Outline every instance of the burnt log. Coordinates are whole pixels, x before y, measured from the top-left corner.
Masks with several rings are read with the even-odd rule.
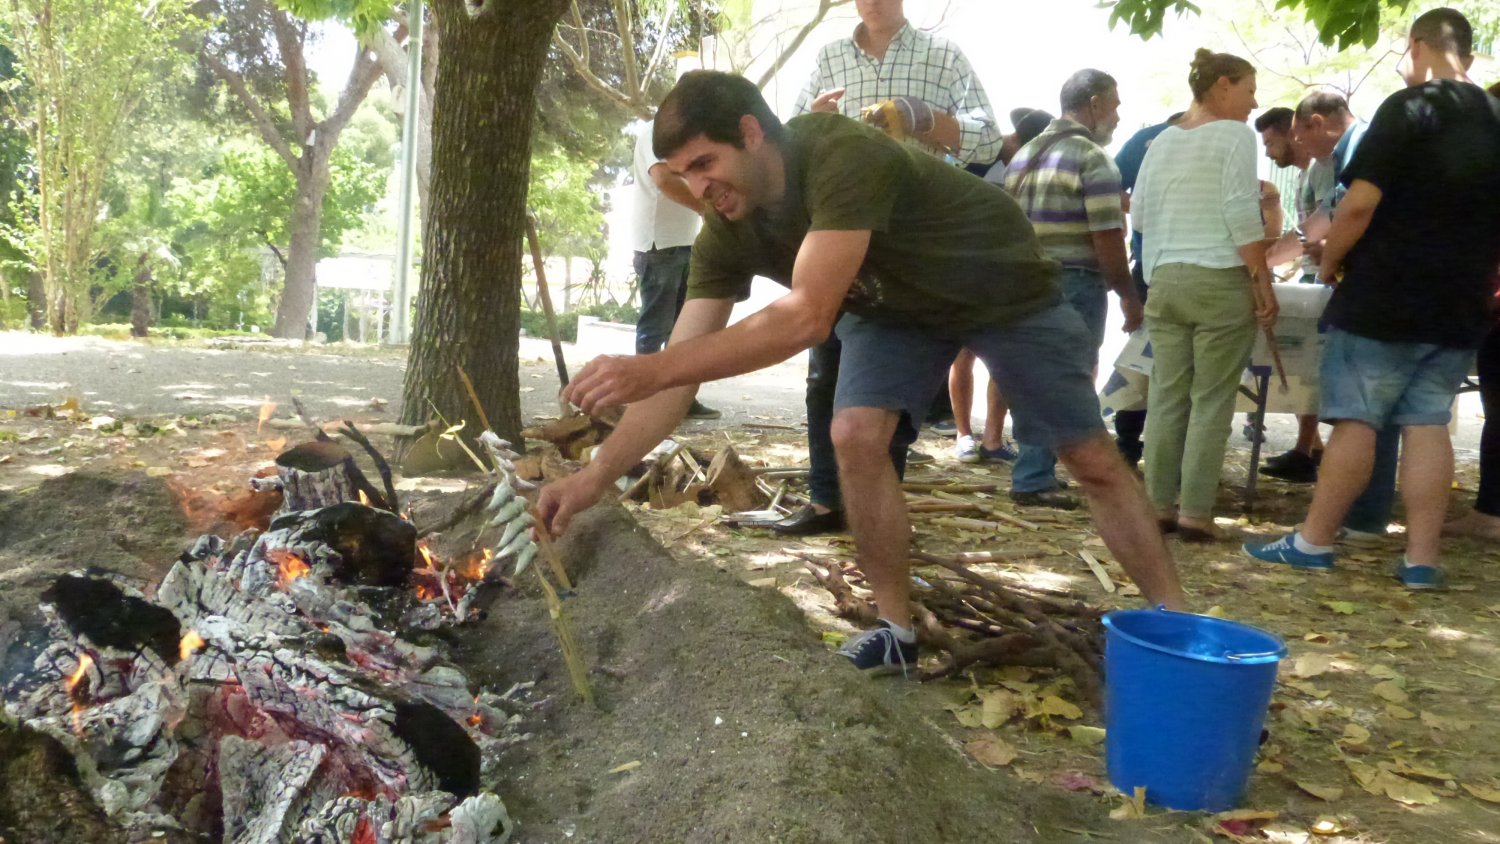
[[[100,576],[68,574],[57,578],[40,596],[41,600],[51,605],[69,628],[100,646],[131,652],[144,647],[152,649],[169,665],[177,663],[182,632],[178,621],[171,612],[140,597],[125,594],[117,585]]]
[[[371,484],[347,450],[331,440],[318,440],[299,445],[281,453],[275,460],[279,479],[284,498],[281,512],[288,513],[321,508],[357,500],[362,492],[368,503],[386,510],[394,510],[395,504],[385,501],[385,496]]]
[[[404,586],[415,564],[417,533],[412,523],[391,512],[353,502],[346,501],[309,512],[289,513],[273,520],[268,534],[286,530],[288,547],[312,547],[320,545],[337,553],[337,559],[328,558],[336,578],[343,583],[391,587]]]

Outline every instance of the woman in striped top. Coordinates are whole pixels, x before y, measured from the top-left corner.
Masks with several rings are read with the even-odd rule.
[[[1199,49],[1188,76],[1194,102],[1183,119],[1156,138],[1144,160],[1132,199],[1133,222],[1144,234],[1143,272],[1150,289],[1144,316],[1152,340],[1153,369],[1148,398],[1150,414],[1145,443],[1146,484],[1164,531],[1179,530],[1184,539],[1203,541],[1218,539],[1211,517],[1229,434],[1237,386],[1253,345],[1257,323],[1273,325],[1277,310],[1266,260],[1256,164],[1256,135],[1245,122],[1256,105],[1254,68],[1241,57]]]

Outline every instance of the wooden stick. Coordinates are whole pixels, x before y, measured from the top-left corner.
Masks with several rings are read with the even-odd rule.
[[[563,588],[572,591],[573,586],[566,572],[564,566],[546,527],[538,511],[533,506],[531,513],[536,530],[534,534],[542,556]]]
[[[1088,550],[1080,550],[1078,554],[1091,570],[1107,593],[1112,593],[1116,592],[1116,585],[1096,558]]]
[[[997,484],[962,484],[943,482],[902,482],[902,490],[912,492],[930,492],[934,493],[938,491],[954,493],[996,492],[999,488]]]
[[[481,403],[471,380],[461,366],[455,365],[456,370],[477,413],[484,430],[493,430],[490,422]]]
[[[1274,367],[1278,376],[1280,388],[1283,393],[1289,391],[1289,386],[1283,363],[1279,354],[1279,350],[1274,328],[1270,326],[1264,326],[1264,332],[1273,360]]]
[[[569,376],[561,345],[560,334],[547,285],[543,259],[539,243],[535,215],[528,211],[526,219],[526,233],[537,277],[538,297],[542,303],[561,386],[565,387],[569,382]]]

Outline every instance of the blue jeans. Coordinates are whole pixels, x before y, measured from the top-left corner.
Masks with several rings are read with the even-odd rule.
[[[677,317],[683,307],[690,263],[691,246],[679,246],[634,253],[633,267],[639,279],[641,309],[636,328],[636,354],[649,354],[661,350],[668,342]]]
[[[836,332],[832,332],[826,341],[810,350],[805,399],[807,416],[809,455],[809,498],[814,503],[836,511],[843,509],[837,462],[831,435],[831,426],[842,355],[842,344]],[[917,439],[916,423],[904,417],[894,434],[890,447],[890,456],[898,475],[903,477],[908,447]]]
[[[1099,272],[1076,268],[1064,268],[1060,278],[1060,284],[1066,303],[1080,315],[1089,333],[1093,356],[1096,361],[1098,350],[1102,345],[1108,309],[1108,295]],[[1058,489],[1058,483],[1055,475],[1056,457],[1052,450],[1042,446],[1021,442],[1019,456],[1012,470],[1012,492],[1042,492]]]
[[[1370,533],[1385,534],[1389,525],[1396,494],[1395,488],[1399,464],[1400,429],[1396,427],[1385,427],[1377,432],[1371,476],[1364,491],[1355,501],[1344,518],[1343,526],[1352,530]]]

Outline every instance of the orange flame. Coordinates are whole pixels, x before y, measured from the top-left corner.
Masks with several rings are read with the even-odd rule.
[[[423,601],[432,601],[441,597],[441,590],[426,583],[418,583],[415,588],[416,596]]]
[[[71,697],[75,694],[75,690],[84,679],[88,671],[94,664],[94,660],[91,655],[85,653],[80,657],[77,669],[68,679],[65,684],[66,688]]]
[[[292,553],[278,552],[269,556],[278,565],[278,583],[281,588],[286,589],[291,582],[310,573],[310,565]]]
[[[423,559],[426,569],[436,569],[433,558],[426,544],[419,544],[418,549]]]
[[[271,402],[268,396],[259,411],[258,425],[256,431],[258,437],[265,422],[271,418],[274,412],[277,407],[277,403]]]
[[[363,490],[358,490],[358,497],[359,503],[365,506],[370,506],[370,500],[367,495]]]
[[[476,712],[467,719],[468,724],[476,728],[482,725],[483,720],[480,714]]]
[[[205,640],[194,630],[190,630],[183,637],[180,644],[180,659],[185,661],[193,655],[206,644]]]

